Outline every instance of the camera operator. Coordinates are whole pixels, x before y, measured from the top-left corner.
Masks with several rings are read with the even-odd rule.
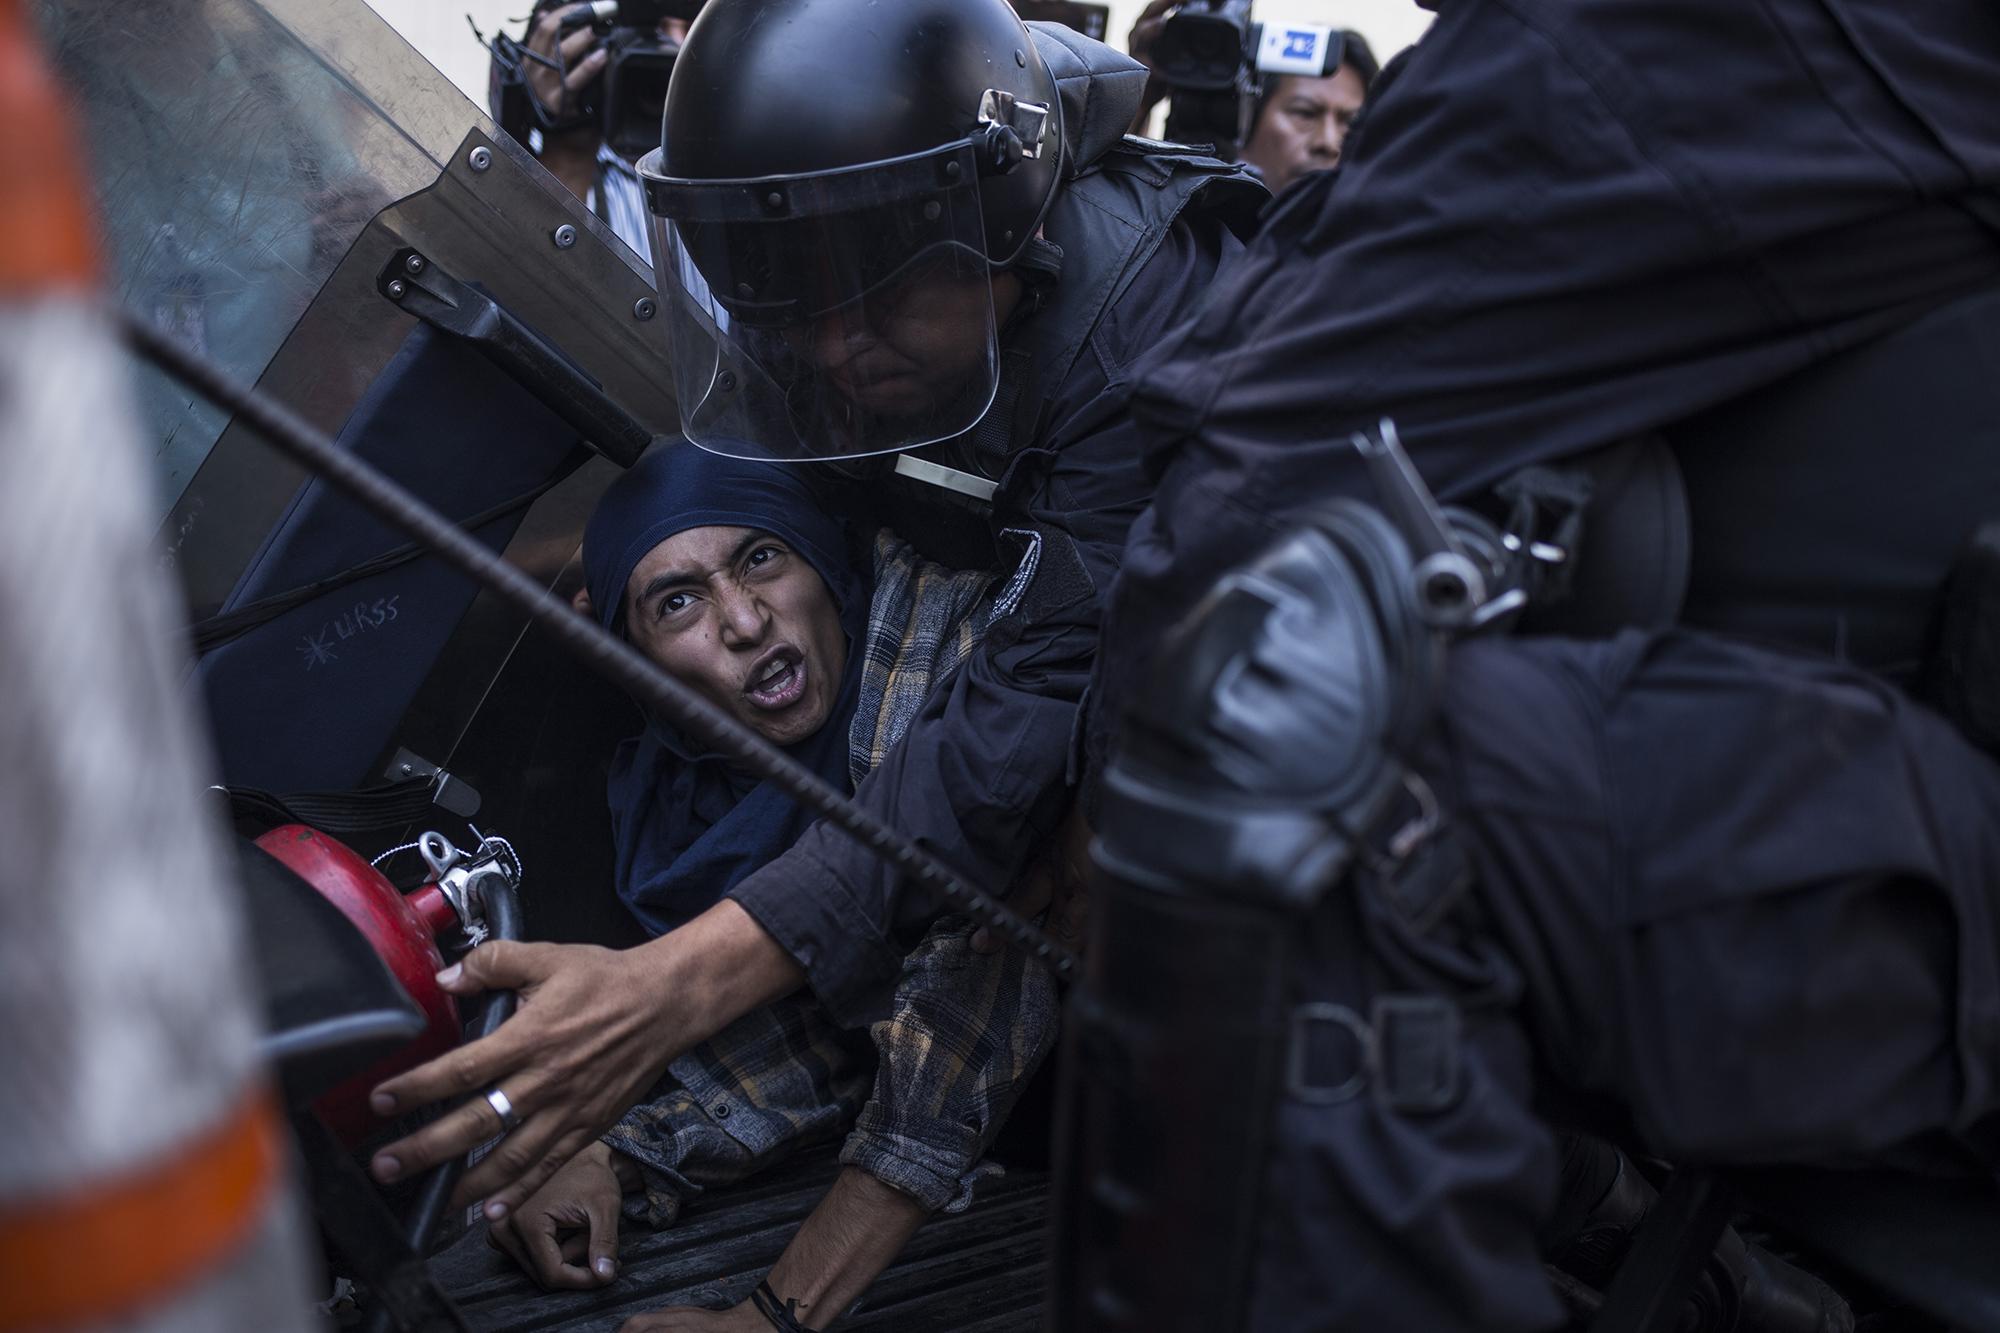
[[[530,17],[525,45],[501,36],[492,43],[493,69],[489,87],[490,110],[501,127],[533,151],[545,167],[609,226],[633,251],[650,262],[651,247],[644,196],[633,163],[656,144],[666,76],[699,3],[633,5],[642,26],[619,25],[620,6],[586,3],[539,3]],[[622,90],[610,87],[613,60],[621,57],[627,68]]]
[[[1253,65],[1248,71],[1253,106],[1239,147],[1226,142],[1217,143],[1218,152],[1251,166],[1276,196],[1308,172],[1332,169],[1338,162],[1345,137],[1379,71],[1379,62],[1363,35],[1344,28],[1332,34],[1340,49],[1328,59],[1332,70],[1324,76],[1281,73],[1258,75]],[[1160,41],[1184,0],[1150,0],[1128,35],[1129,52],[1148,67],[1149,77],[1144,102],[1132,129],[1141,134],[1158,103],[1174,94],[1173,84],[1162,74],[1157,58]]]
[[[1344,30],[1339,33],[1343,50],[1334,73],[1325,77],[1282,75],[1270,77],[1259,93],[1248,136],[1240,150],[1240,159],[1261,176],[1274,195],[1282,194],[1295,180],[1310,172],[1332,169],[1339,161],[1345,137],[1380,69],[1374,54],[1360,33]]]

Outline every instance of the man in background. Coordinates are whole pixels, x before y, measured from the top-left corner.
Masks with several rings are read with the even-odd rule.
[[[1341,31],[1342,51],[1334,74],[1319,78],[1291,75],[1275,76],[1259,93],[1249,135],[1240,151],[1241,160],[1254,169],[1275,195],[1281,194],[1295,181],[1308,173],[1333,169],[1340,160],[1343,143],[1380,68],[1366,40],[1357,31]]]
[[[1333,74],[1318,78],[1293,75],[1272,75],[1258,91],[1244,140],[1234,156],[1257,172],[1275,196],[1306,173],[1331,169],[1338,163],[1345,138],[1381,68],[1365,37],[1354,30],[1339,30],[1341,48]],[[1157,105],[1171,94],[1171,86],[1160,76],[1154,57],[1160,37],[1181,0],[1150,0],[1128,35],[1128,51],[1148,67],[1149,77],[1143,106],[1133,125],[1133,133],[1144,133]]]

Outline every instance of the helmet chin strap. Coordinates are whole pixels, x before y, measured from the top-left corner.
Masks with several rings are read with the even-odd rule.
[[[1016,264],[994,271],[991,276],[992,286],[992,309],[995,328],[1004,332],[1027,291],[1027,281],[1013,269],[1020,263],[1017,259]]]

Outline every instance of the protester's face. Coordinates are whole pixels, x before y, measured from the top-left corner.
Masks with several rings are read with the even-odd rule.
[[[893,418],[920,416],[937,403],[951,400],[975,374],[984,372],[994,320],[1004,321],[1019,293],[1019,281],[1008,274],[965,273],[930,265],[887,288],[826,313],[788,333],[788,338],[842,397],[871,414]]]
[[[628,579],[625,609],[628,639],[655,663],[739,721],[779,746],[798,743],[824,726],[836,703],[846,664],[846,640],[832,593],[808,560],[783,539],[747,528],[714,526],[686,530],[652,548]]]
[[[1244,159],[1259,168],[1273,194],[1281,192],[1303,174],[1331,168],[1338,162],[1346,133],[1365,97],[1366,88],[1356,69],[1344,64],[1333,76],[1315,79],[1284,75],[1274,97],[1268,102],[1241,153]]]

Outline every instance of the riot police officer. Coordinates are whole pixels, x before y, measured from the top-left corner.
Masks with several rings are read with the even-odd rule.
[[[856,799],[984,884],[1013,883],[1068,806],[1080,698],[1094,659],[1100,610],[1130,523],[1151,495],[1118,393],[1127,365],[1183,317],[1253,224],[1267,193],[1234,166],[1123,136],[1146,80],[1143,67],[1063,27],[1024,27],[1001,0],[884,0],[861,15],[845,0],[711,0],[688,33],[669,88],[664,145],[641,164],[653,213],[670,363],[686,434],[698,444],[742,438],[774,457],[838,462],[830,495],[873,497],[905,535],[944,557],[1002,562],[1001,613],[968,664],[933,692],[901,742],[858,789]],[[834,1014],[864,1022],[895,975],[908,929],[936,910],[840,834],[817,829],[691,924],[627,953],[528,945],[479,950],[450,984],[522,986],[531,999],[501,1035],[377,1090],[383,1113],[459,1090],[499,1088],[512,1112],[505,1124],[482,1098],[377,1155],[376,1175],[396,1179],[505,1129],[512,1131],[460,1191],[501,1217],[647,1089],[667,1059],[752,1007],[805,983]]]
[[[860,21],[837,5],[798,0],[782,6],[710,5],[686,45],[669,94],[664,146],[641,163],[668,289],[663,313],[685,434],[696,443],[843,464],[825,478],[833,504],[873,503],[878,516],[940,557],[985,564],[1003,546],[1023,576],[989,642],[863,788],[860,798],[988,883],[1008,884],[1062,811],[1077,697],[1094,657],[1100,591],[1109,585],[1128,525],[1150,492],[1131,452],[1130,426],[1112,407],[1122,368],[1172,325],[1249,226],[1263,195],[1240,171],[1192,152],[1124,139],[1122,125],[1145,80],[1141,67],[1061,25],[1023,26],[1003,4],[900,1]],[[931,908],[904,901],[894,875],[842,836],[816,831],[781,865],[743,885],[736,899],[800,961],[821,998],[853,1005],[892,964],[894,926]],[[826,941],[876,939],[865,967]]]
[[[1755,6],[1535,0],[1442,6],[1432,31],[1384,75],[1336,174],[1297,186],[1198,319],[1140,370],[1135,398],[1162,488],[1127,552],[1093,697],[1126,722],[1102,796],[1101,863],[1123,889],[1093,901],[1092,967],[1101,978],[1135,977],[1125,943],[1147,924],[1145,967],[1266,980],[1236,1044],[1274,1043],[1229,1115],[1206,1122],[1209,1152],[1233,1151],[1203,1201],[1180,1193],[1187,1127],[1132,1115],[1079,1128],[1104,1176],[1078,1192],[1071,1327],[1543,1329],[1562,1319],[1533,1243],[1555,1197],[1551,1104],[1683,1163],[1906,1161],[1921,1145],[1991,1181],[2000,967],[1992,928],[2000,770],[1917,699],[1990,718],[1963,660],[1927,671],[1937,643],[1976,644],[1991,621],[1952,629],[1947,580],[1990,589],[1993,541],[1974,535],[2000,508],[1994,349],[2000,346],[2000,19],[1981,4],[1790,0]],[[1380,499],[1356,436],[1392,416],[1429,487],[1496,525],[1492,549],[1526,551],[1573,594],[1539,625],[1568,635],[1478,641],[1443,656],[1410,599],[1411,549],[1338,501]],[[1092,1113],[1150,1105],[1159,1043],[1106,1059]],[[1152,983],[1099,997],[1117,1023],[1175,991]],[[1167,1161],[1177,1173],[1150,1198],[1118,1188]]]

